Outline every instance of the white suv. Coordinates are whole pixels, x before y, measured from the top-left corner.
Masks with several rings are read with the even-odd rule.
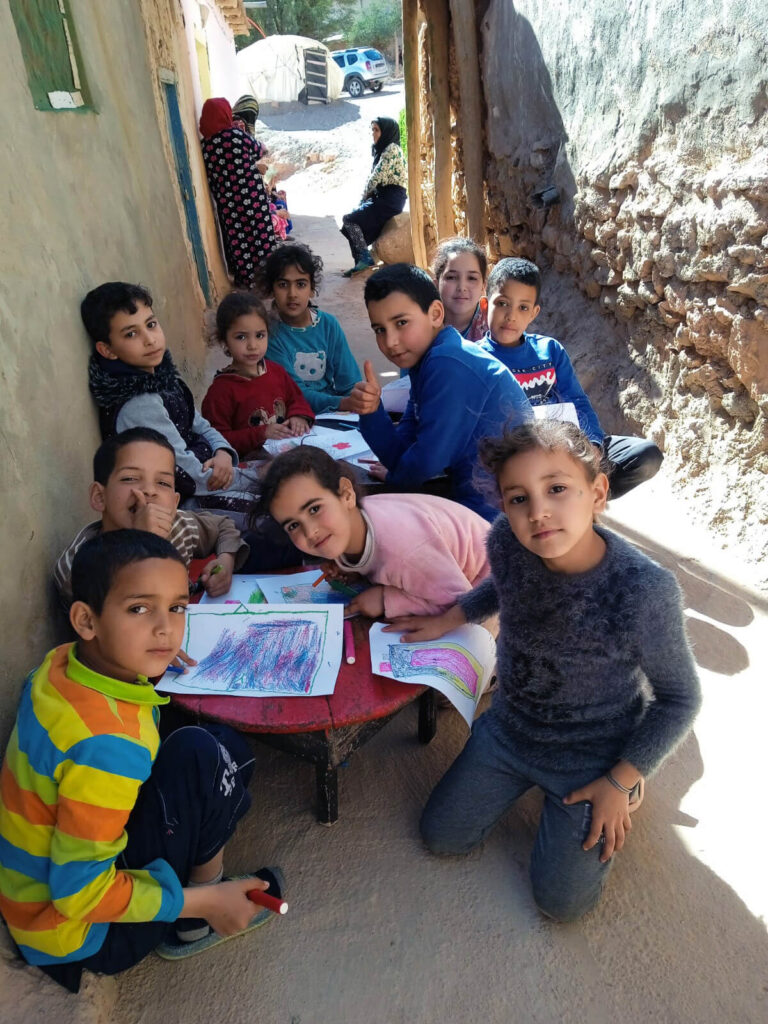
[[[358,48],[331,52],[332,57],[345,74],[344,88],[352,98],[359,98],[367,87],[376,93],[380,90],[385,80],[389,79],[389,71],[387,63],[383,56],[378,50],[371,48]]]

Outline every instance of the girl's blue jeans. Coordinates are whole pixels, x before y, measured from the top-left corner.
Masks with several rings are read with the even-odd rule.
[[[500,720],[491,709],[474,723],[472,733],[463,750],[431,795],[421,818],[421,834],[430,852],[443,855],[464,854],[480,843],[520,796],[535,785],[543,789],[545,799],[530,863],[530,875],[535,903],[544,914],[558,921],[573,921],[597,905],[612,862],[600,863],[601,843],[586,852],[581,848],[591,825],[592,806],[588,801],[566,807],[562,797],[596,778],[610,766],[596,764],[576,772],[559,773],[530,766],[517,756]]]

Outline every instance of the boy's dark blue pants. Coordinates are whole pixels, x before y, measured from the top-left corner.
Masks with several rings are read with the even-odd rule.
[[[141,868],[156,858],[162,858],[171,865],[183,886],[187,886],[192,867],[208,862],[224,845],[251,804],[247,788],[253,770],[251,750],[243,737],[229,727],[210,724],[205,726],[186,726],[173,732],[162,742],[149,779],[142,787],[126,827],[130,839],[116,864],[117,868]],[[97,953],[82,961],[41,967],[44,972],[71,991],[78,992],[83,968],[103,974],[115,974],[136,964],[163,941],[172,925],[167,922],[110,924],[103,945]]]

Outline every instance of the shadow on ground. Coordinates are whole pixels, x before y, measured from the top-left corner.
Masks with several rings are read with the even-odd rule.
[[[375,106],[376,101],[398,88],[384,86],[377,94],[368,90],[355,102],[344,94],[338,99],[328,104],[314,103],[307,105],[296,102],[284,103],[262,103],[258,119],[269,129],[295,132],[328,130],[356,120],[365,120],[368,115],[368,106]],[[376,116],[376,111],[371,109],[370,118]]]

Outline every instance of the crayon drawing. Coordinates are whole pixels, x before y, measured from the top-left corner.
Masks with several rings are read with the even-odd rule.
[[[344,604],[349,602],[350,597],[336,591],[329,587],[323,588],[313,588],[311,584],[301,584],[293,586],[283,585],[280,589],[282,595],[283,603],[290,604],[300,603],[305,604]]]
[[[231,605],[193,606],[188,609],[183,649],[198,663],[182,675],[166,673],[158,685],[160,690],[189,694],[211,694],[254,697],[327,695],[333,693],[341,660],[343,637],[343,609],[339,606],[303,605],[269,609],[266,605]]]
[[[316,425],[307,434],[296,437],[268,440],[264,443],[264,447],[270,455],[275,456],[302,444],[318,447],[325,451],[335,459],[343,459],[369,450],[369,446],[357,429],[335,430],[331,428]]]
[[[355,584],[346,587],[346,593],[336,583],[337,589],[325,579],[318,582],[322,570],[318,567],[311,570],[290,575],[259,576],[254,579],[266,601],[271,605],[280,604],[341,605],[349,602],[353,596],[361,591],[365,585]]]
[[[228,592],[213,599],[207,592],[202,595],[200,601],[200,605],[249,604],[265,604],[265,598],[258,585],[256,576],[251,575],[234,575]]]
[[[469,651],[457,644],[434,642],[435,646],[425,647],[421,645],[393,644],[389,645],[389,660],[380,666],[383,670],[392,672],[395,677],[429,675],[436,673],[467,696],[473,698],[477,695],[478,685],[482,677],[482,667]]]

